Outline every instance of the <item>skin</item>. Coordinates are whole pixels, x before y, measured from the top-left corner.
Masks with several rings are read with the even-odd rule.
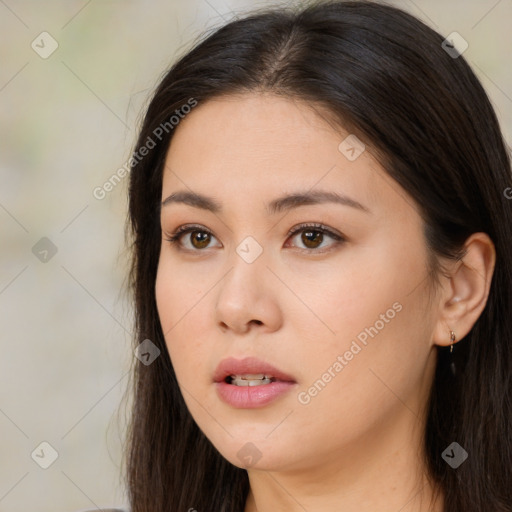
[[[370,146],[352,162],[337,148],[349,133],[326,122],[320,111],[300,102],[269,94],[251,93],[212,100],[198,106],[177,126],[164,168],[162,201],[176,191],[190,191],[214,197],[223,207],[217,214],[184,203],[169,203],[161,208],[162,243],[155,291],[159,314],[169,353],[185,402],[196,423],[224,457],[233,464],[248,470],[251,488],[244,512],[305,511],[383,512],[442,511],[440,500],[429,509],[432,492],[421,457],[425,407],[436,365],[436,345],[448,346],[452,329],[459,341],[469,332],[486,304],[495,258],[493,244],[483,232],[472,235],[466,244],[468,251],[462,262],[444,262],[447,272],[435,291],[428,276],[427,251],[416,203],[385,172],[373,156]],[[219,400],[212,377],[219,362],[226,357],[256,356],[293,376],[297,383],[294,389],[263,408],[239,410]],[[344,194],[368,208],[369,212],[336,203],[305,205],[269,216],[265,204],[287,192],[329,190]],[[377,322],[396,302],[402,307],[361,349],[307,404],[299,403],[298,394],[307,390],[350,348],[357,335]],[[288,237],[289,230],[303,223],[320,223],[345,237],[339,244],[327,234],[308,239],[304,230]],[[264,250],[252,264],[239,257],[235,248],[248,236],[252,236]],[[195,223],[212,232],[212,236],[189,232],[173,245],[166,239],[181,225]],[[250,465],[236,454],[248,441],[256,447],[261,457]]]

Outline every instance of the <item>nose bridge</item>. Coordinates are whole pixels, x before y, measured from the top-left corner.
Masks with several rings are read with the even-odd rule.
[[[267,255],[262,243],[261,245],[253,235],[247,235],[235,247],[229,259],[231,270],[227,277],[230,285],[239,286],[243,288],[237,291],[237,295],[250,296],[256,292],[256,288],[263,283],[266,269],[267,259]]]
[[[248,235],[237,245],[235,251],[239,258],[244,261],[248,265],[253,265],[257,261],[263,259],[262,256],[265,251],[263,247],[254,236]]]
[[[229,261],[230,270],[223,280],[217,295],[216,313],[218,322],[234,330],[244,331],[249,323],[254,321],[258,324],[264,324],[273,329],[278,326],[280,317],[279,306],[273,294],[274,287],[269,285],[266,265],[268,264],[267,252],[255,237],[249,235],[243,238],[230,256]]]

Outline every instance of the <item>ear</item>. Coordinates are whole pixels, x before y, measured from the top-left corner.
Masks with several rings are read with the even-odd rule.
[[[450,331],[454,331],[456,341],[459,341],[469,333],[481,314],[487,302],[496,259],[495,247],[489,236],[485,233],[479,232],[471,235],[464,244],[465,254],[462,259],[453,264],[449,273],[449,277],[444,277],[442,291],[439,295],[439,312],[438,319],[433,332],[433,342],[439,346],[450,346]]]

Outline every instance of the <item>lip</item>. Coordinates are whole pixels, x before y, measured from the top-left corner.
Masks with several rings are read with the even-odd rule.
[[[216,370],[214,376],[214,382],[219,398],[228,404],[234,407],[248,409],[262,407],[270,403],[289,391],[298,383],[289,375],[271,365],[256,358],[250,357],[239,360],[230,357],[221,361]],[[274,377],[276,380],[270,383],[256,386],[245,386],[241,387],[225,382],[225,378],[233,374],[239,375],[248,374],[263,374]]]
[[[278,381],[293,383],[297,382],[289,375],[276,368],[270,364],[253,357],[248,357],[240,360],[230,357],[221,361],[214,373],[213,381],[217,383],[223,382],[227,376],[232,375],[255,374],[263,374],[272,376]]]

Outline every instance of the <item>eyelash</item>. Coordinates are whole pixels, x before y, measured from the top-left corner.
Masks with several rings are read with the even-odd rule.
[[[321,224],[315,223],[306,223],[293,228],[287,233],[287,237],[289,238],[301,232],[308,230],[319,232],[335,240],[336,243],[332,244],[331,247],[338,245],[347,240],[342,236],[337,234]],[[216,236],[211,231],[199,225],[184,225],[179,227],[167,238],[164,239],[171,244],[178,244],[179,240],[186,234],[194,231],[198,231],[212,236]],[[325,252],[318,249],[301,249],[302,251],[309,252]],[[183,250],[195,252],[201,252],[203,249],[183,249]]]

